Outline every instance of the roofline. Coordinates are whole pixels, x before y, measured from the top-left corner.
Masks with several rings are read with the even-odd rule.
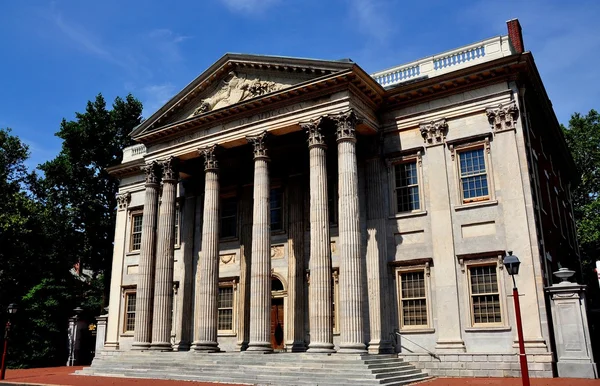
[[[355,63],[351,61],[332,61],[315,59],[295,58],[280,56],[256,55],[248,54],[226,53],[187,85],[147,119],[131,131],[130,135],[135,139],[138,135],[162,116],[166,112],[170,110],[178,101],[182,99],[195,88],[229,62],[234,61],[261,63],[286,67],[292,67],[317,68],[321,69],[326,68],[332,70],[344,70],[352,67]]]

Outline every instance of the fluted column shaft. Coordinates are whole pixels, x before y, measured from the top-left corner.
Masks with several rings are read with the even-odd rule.
[[[310,257],[309,264],[310,276],[309,297],[310,301],[309,306],[310,341],[308,352],[333,352],[333,325],[332,302],[332,274],[330,250],[329,218],[327,190],[326,147],[324,137],[318,124],[312,122],[304,125],[308,133],[310,165]]]
[[[339,353],[362,353],[366,352],[364,341],[363,327],[362,282],[362,267],[360,259],[361,252],[360,217],[358,195],[358,180],[355,125],[356,119],[353,112],[349,111],[335,117],[338,149],[339,220],[340,268],[340,326],[341,340]]]
[[[155,245],[159,188],[159,170],[157,162],[152,162],[145,165],[144,168],[146,174],[145,195],[142,222],[142,231],[140,248],[138,282],[136,292],[136,312],[134,336],[134,341],[132,345],[132,350],[142,350],[150,348],[151,337],[153,299],[154,289]]]
[[[163,185],[160,206],[160,214],[158,222],[157,247],[157,252],[155,274],[155,283],[152,338],[151,350],[171,350],[172,311],[173,303],[173,279],[174,257],[174,229],[175,219],[177,184],[176,159],[171,157],[161,162],[163,173]]]
[[[199,266],[200,272],[196,318],[199,318],[193,349],[197,351],[214,352],[219,350],[217,341],[218,323],[218,306],[217,302],[219,279],[219,194],[218,165],[214,153],[216,146],[200,149],[205,159],[205,185],[202,239],[202,247]]]
[[[270,340],[271,275],[270,238],[270,189],[268,166],[269,159],[266,154],[265,142],[266,132],[257,136],[247,137],[254,147],[254,192],[252,238],[251,273],[250,326],[250,340],[247,352],[268,352],[272,351]]]

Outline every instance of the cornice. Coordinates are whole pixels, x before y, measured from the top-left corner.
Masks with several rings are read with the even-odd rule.
[[[122,178],[134,175],[142,175],[143,173],[141,167],[145,165],[143,157],[138,159],[114,166],[106,168],[106,171],[111,175],[120,178]]]

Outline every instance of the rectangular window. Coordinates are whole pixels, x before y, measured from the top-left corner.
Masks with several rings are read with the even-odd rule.
[[[131,219],[131,224],[130,251],[139,251],[141,247],[142,224],[142,220],[143,216],[141,212],[132,214]]]
[[[222,199],[221,220],[220,238],[230,238],[237,237],[237,197],[230,197]]]
[[[125,305],[124,328],[124,332],[133,332],[135,328],[135,322],[136,300],[136,292],[130,291],[125,293]]]
[[[177,248],[180,244],[180,207],[178,203],[176,206],[175,214],[174,229],[174,235],[175,245]]]
[[[502,324],[502,317],[500,303],[500,298],[498,284],[497,269],[496,265],[486,265],[482,266],[475,266],[469,267],[470,285],[471,302],[472,322],[474,326],[481,325],[498,324]]]
[[[332,274],[332,313],[333,333],[339,333],[339,326],[338,309],[337,305],[339,302],[339,273],[336,269]]]
[[[402,163],[394,165],[395,183],[396,213],[415,211],[421,209],[420,202],[417,168],[417,164],[416,160],[411,162]]]
[[[337,179],[330,176],[328,179],[328,201],[329,221],[330,225],[336,225],[338,220],[337,211],[338,213],[338,200]]]
[[[463,203],[467,203],[485,200],[489,199],[488,179],[485,158],[485,153],[483,148],[478,148],[462,151],[459,154],[460,184]]]
[[[284,229],[283,224],[283,193],[281,188],[274,188],[270,190],[270,209],[271,231],[281,231]]]
[[[233,331],[233,286],[228,286],[226,287],[219,287],[218,300],[218,330],[223,331]]]
[[[400,284],[400,324],[401,328],[428,327],[427,302],[424,271],[415,271],[413,272],[402,272],[399,274]]]

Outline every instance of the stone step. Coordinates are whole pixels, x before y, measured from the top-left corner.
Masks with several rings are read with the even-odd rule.
[[[427,379],[428,375],[423,373],[410,364],[392,355],[334,355],[286,354],[256,355],[240,353],[201,354],[197,353],[174,352],[111,352],[105,355],[101,351],[91,366],[77,372],[83,375],[94,375],[207,381],[211,382],[247,383],[257,385],[378,385],[402,385]]]

